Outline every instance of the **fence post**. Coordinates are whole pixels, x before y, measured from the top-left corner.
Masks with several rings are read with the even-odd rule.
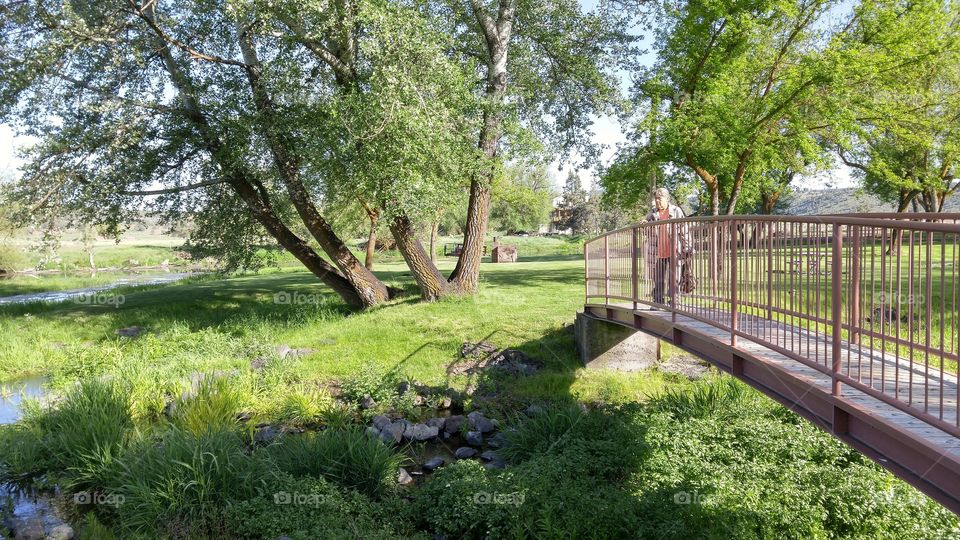
[[[632,229],[632,237],[631,241],[632,245],[631,270],[632,272],[632,290],[633,310],[638,310],[638,297],[639,293],[638,288],[638,246],[639,226],[634,226]]]
[[[730,265],[731,277],[731,305],[730,309],[731,315],[731,320],[730,324],[731,330],[731,345],[736,347],[737,343],[738,315],[737,317],[738,307],[738,259],[738,243],[737,224],[736,220],[731,220],[729,228],[729,236],[731,259]]]
[[[861,326],[860,317],[860,291],[861,281],[860,277],[861,269],[861,226],[857,225],[852,227],[851,281],[851,318],[849,322],[850,326],[850,343],[860,345],[860,330]]]
[[[609,276],[610,278],[609,269],[609,247],[608,243],[609,235],[605,235],[603,238],[604,252],[604,290],[605,304],[609,304]]]
[[[841,370],[841,347],[842,303],[841,299],[842,289],[842,246],[843,242],[842,227],[838,222],[833,224],[832,276],[832,292],[831,296],[832,314],[832,394],[836,396],[841,396],[841,384],[838,378]]]
[[[584,243],[584,264],[585,286],[585,305],[589,303],[590,291],[590,283],[589,260],[589,246],[591,242],[588,241]]]
[[[774,278],[773,273],[773,257],[774,245],[773,222],[767,222],[767,236],[768,238],[767,253],[767,319],[772,322],[773,318],[772,313],[773,311],[773,282]]]

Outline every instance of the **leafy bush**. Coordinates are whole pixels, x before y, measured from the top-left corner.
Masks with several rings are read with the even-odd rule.
[[[317,433],[311,433],[296,437],[285,437],[275,444],[260,450],[260,454],[266,457],[282,471],[297,476],[322,477],[345,487],[354,488],[374,497],[383,497],[396,489],[396,473],[405,458],[393,448],[385,445],[377,438],[367,435],[362,429],[352,428],[343,430],[330,429]]]
[[[403,380],[399,373],[393,370],[384,373],[375,365],[367,365],[355,375],[343,381],[341,385],[342,397],[350,401],[359,403],[367,395],[371,396],[376,402],[384,404],[389,403],[397,398],[397,388]]]
[[[583,474],[595,475],[604,478],[622,478],[635,467],[644,450],[641,428],[631,422],[626,409],[611,407],[585,411],[577,405],[547,407],[534,417],[522,420],[513,428],[505,432],[506,446],[497,452],[506,460],[517,463],[536,457],[573,455],[577,458],[570,460],[570,465]]]

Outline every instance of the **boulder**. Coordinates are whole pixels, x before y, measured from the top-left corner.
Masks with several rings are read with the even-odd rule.
[[[365,395],[361,402],[361,407],[365,409],[370,409],[376,407],[377,403],[370,395]]]
[[[502,469],[506,468],[506,462],[502,460],[494,460],[485,464],[484,467],[488,469]]]
[[[445,462],[442,458],[434,457],[429,460],[422,465],[423,469],[429,472],[431,472],[443,466]]]
[[[437,437],[439,433],[439,428],[422,423],[418,423],[407,427],[403,435],[404,437],[413,441],[426,441]]]
[[[468,418],[470,425],[474,430],[485,434],[492,432],[496,429],[496,426],[479,411],[468,413],[467,419]]]
[[[258,444],[268,444],[274,441],[281,435],[281,431],[273,426],[270,425],[258,428],[254,435],[254,442]]]
[[[457,459],[467,459],[472,458],[476,456],[478,452],[475,448],[467,447],[460,447],[455,451],[455,455]]]
[[[65,523],[61,523],[48,529],[46,533],[46,540],[72,540],[75,536],[75,531],[71,526]]]
[[[478,447],[482,446],[483,442],[483,437],[481,432],[477,431],[469,431],[466,436],[466,440],[467,444],[471,446]]]
[[[397,478],[397,483],[402,486],[411,485],[414,481],[413,477],[409,473],[406,469],[401,467],[398,471]]]
[[[372,426],[379,430],[383,429],[383,428],[391,423],[391,419],[384,415],[378,415],[372,418]]]
[[[444,425],[444,431],[451,434],[459,432],[462,425],[465,423],[466,419],[463,415],[453,415],[446,418]]]
[[[503,433],[497,433],[488,440],[487,443],[489,447],[495,449],[502,448],[506,443],[506,438]]]
[[[395,444],[400,443],[407,426],[401,421],[395,421],[388,424],[383,427],[380,432],[381,440],[390,444]]]
[[[427,420],[426,423],[428,426],[435,427],[440,431],[443,431],[445,427],[446,419],[441,417],[434,417]]]
[[[491,450],[487,450],[480,454],[481,461],[489,462],[498,459],[497,454]]]

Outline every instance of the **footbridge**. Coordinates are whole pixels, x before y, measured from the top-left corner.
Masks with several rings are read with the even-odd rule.
[[[913,213],[804,216],[739,216],[701,217],[643,223],[606,233],[585,243],[585,314],[654,335],[717,366],[818,425],[960,515],[960,423],[957,376],[960,342],[960,214],[925,214]]]

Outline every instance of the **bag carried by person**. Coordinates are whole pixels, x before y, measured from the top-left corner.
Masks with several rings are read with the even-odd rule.
[[[680,291],[685,294],[689,294],[696,290],[697,285],[697,281],[693,273],[691,266],[687,260],[681,262],[681,272],[679,286]]]

